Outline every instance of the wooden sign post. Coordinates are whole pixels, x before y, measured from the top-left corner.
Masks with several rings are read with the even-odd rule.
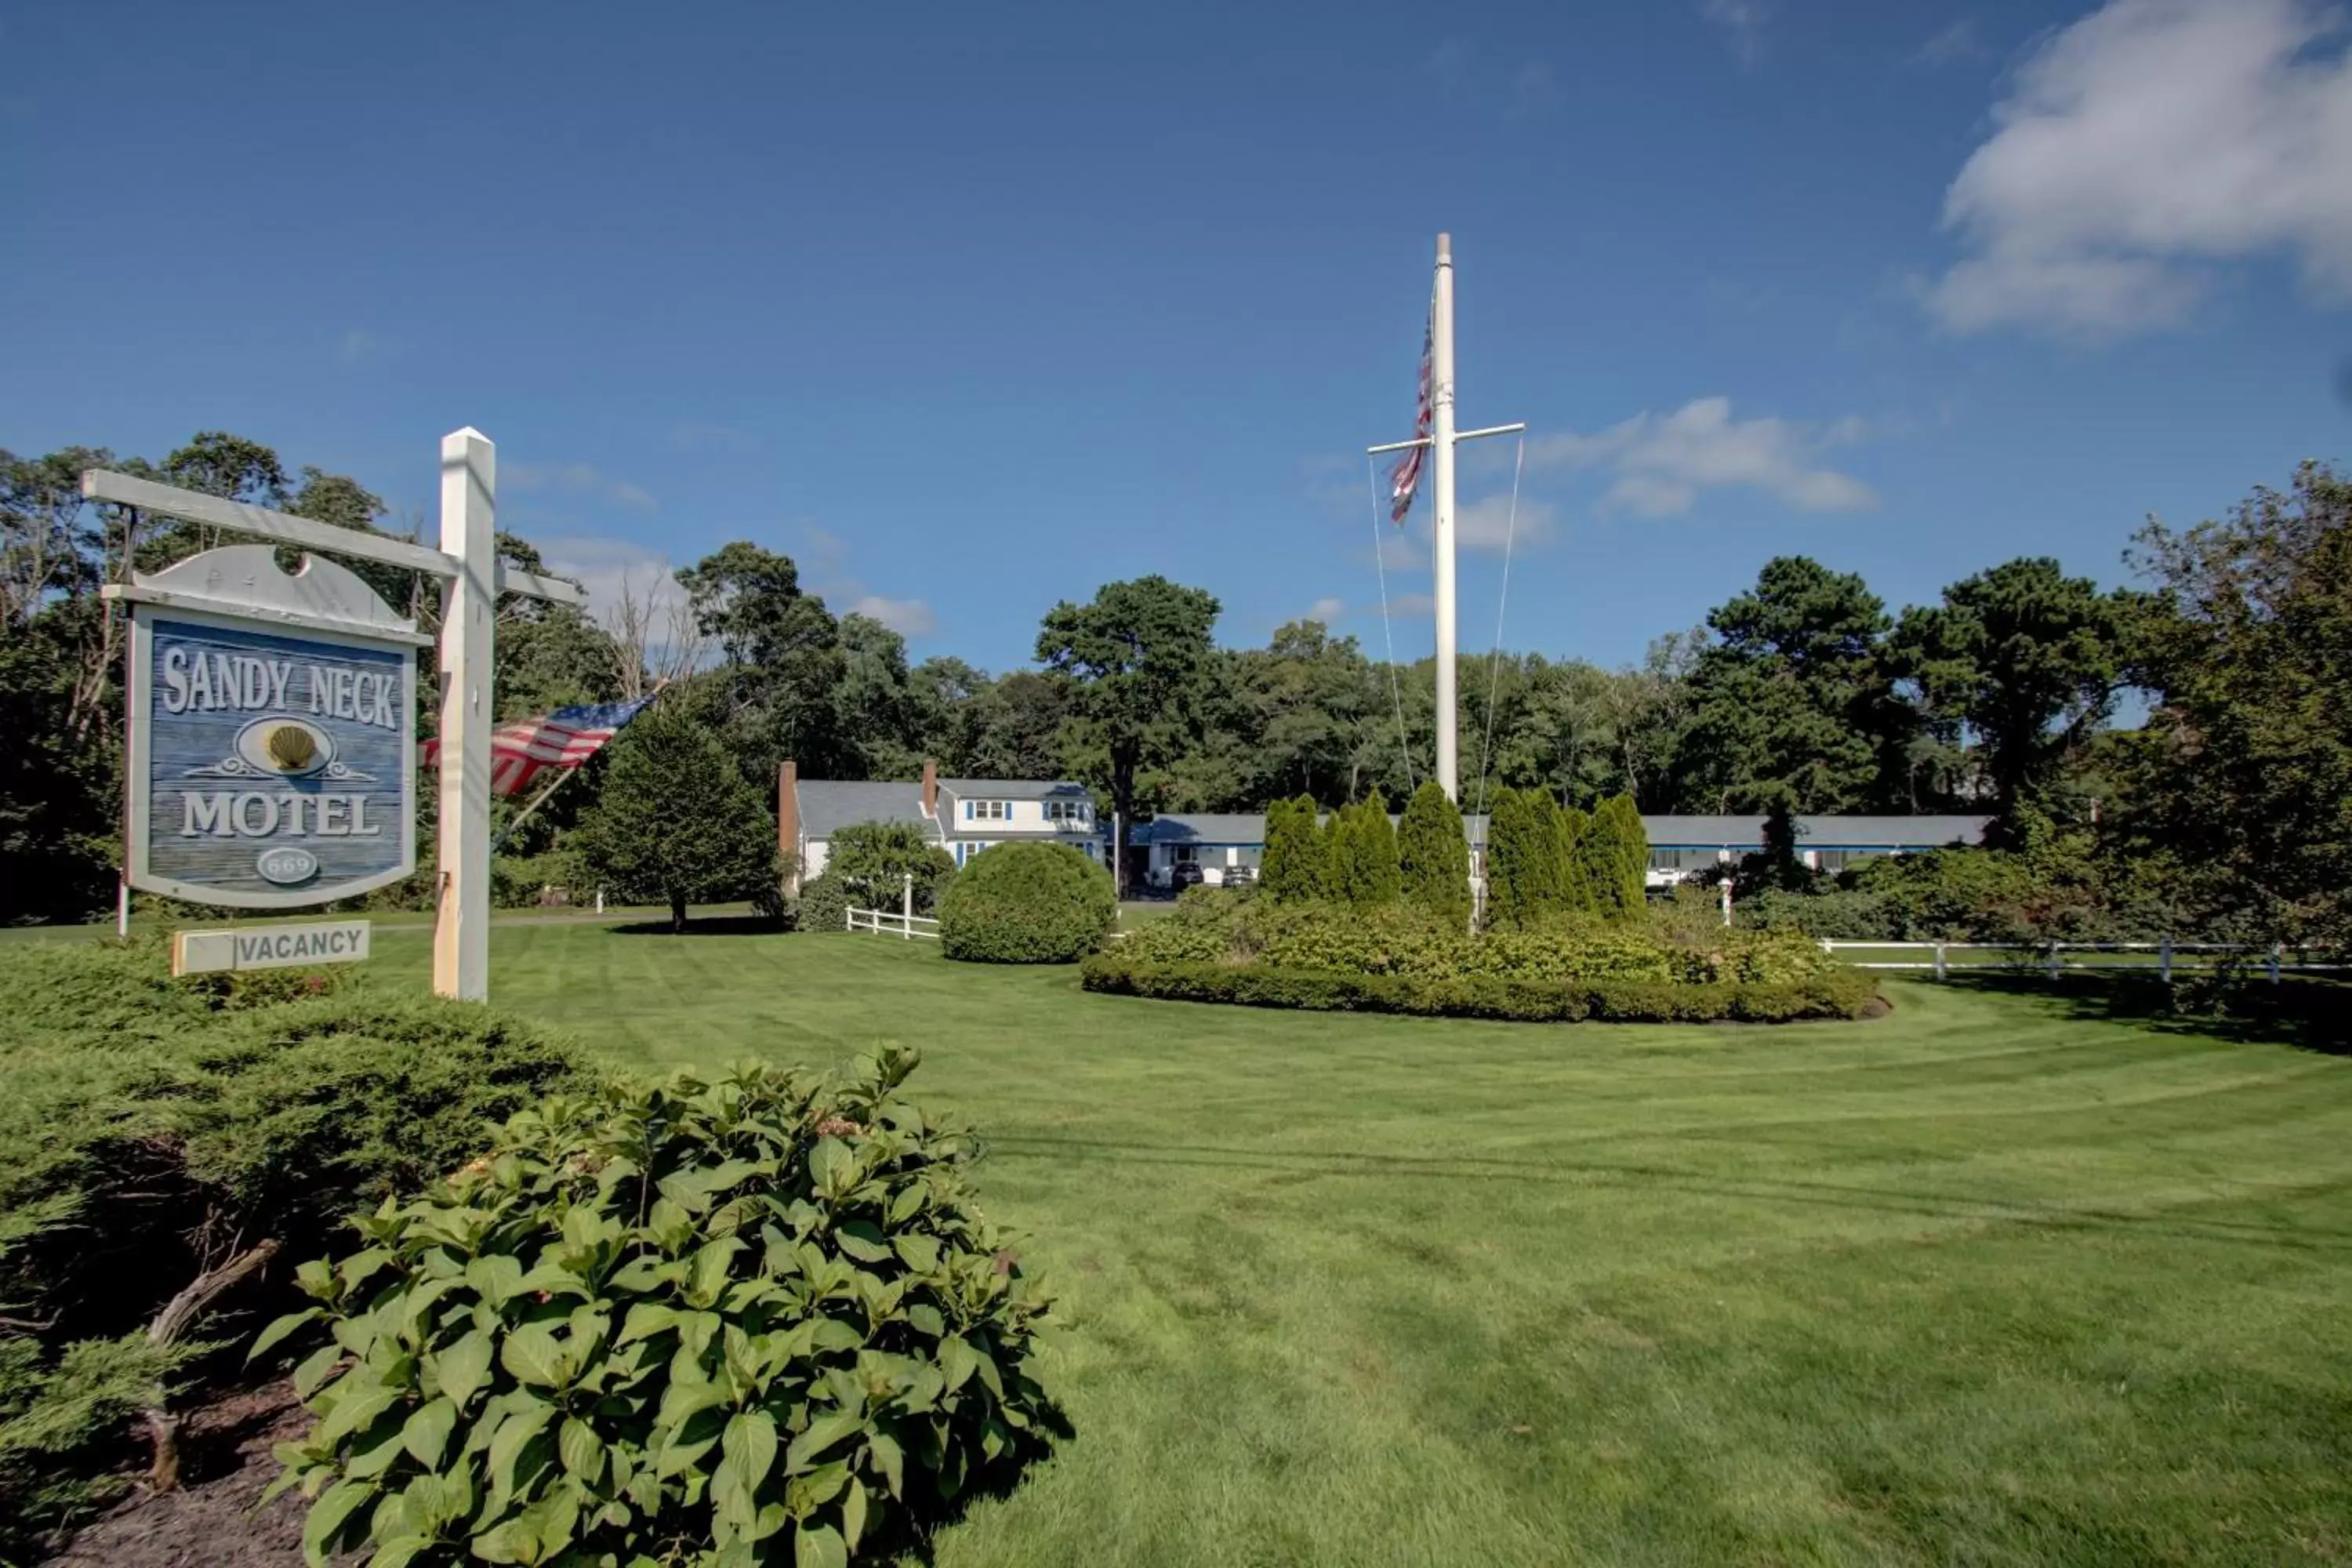
[[[254,909],[310,908],[398,881],[415,868],[415,651],[433,642],[348,569],[313,553],[291,574],[280,570],[268,544],[218,548],[104,591],[131,607],[126,886],[194,901]],[[502,592],[583,605],[586,595],[572,584],[506,568],[495,555],[495,445],[470,427],[443,439],[441,548],[436,550],[99,469],[82,475],[84,496],[269,540],[427,574],[443,585],[438,816],[439,879],[433,984],[440,995],[483,1000],[488,992],[490,734],[495,722],[493,619]]]

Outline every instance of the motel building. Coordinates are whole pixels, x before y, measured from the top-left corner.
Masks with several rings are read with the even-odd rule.
[[[786,892],[824,871],[835,833],[862,823],[903,823],[917,828],[961,865],[991,845],[1012,840],[1063,842],[1108,866],[1110,822],[1096,810],[1091,791],[1080,782],[947,778],[927,759],[920,782],[826,781],[803,778],[792,761],[779,770],[778,846],[798,869]],[[1126,881],[1129,890],[1172,889],[1178,866],[1197,865],[1207,886],[1244,879],[1264,861],[1265,815],[1171,813],[1131,826]],[[1809,866],[1832,874],[1871,857],[1981,844],[1990,818],[1982,816],[1817,816],[1796,817],[1801,856]],[[1642,818],[1650,847],[1648,885],[1662,889],[1764,848],[1762,815],[1648,815]],[[1487,818],[1467,816],[1474,876],[1481,874]]]
[[[1149,887],[1169,888],[1178,865],[1197,864],[1206,885],[1222,885],[1232,868],[1259,868],[1264,855],[1265,818],[1262,814],[1168,814],[1137,826],[1130,834],[1131,869]],[[1941,847],[1980,845],[1990,817],[1979,816],[1797,816],[1800,852],[1807,866],[1833,874],[1863,858]],[[1664,888],[1764,848],[1764,816],[1646,815],[1642,818],[1650,847],[1648,886]],[[1474,876],[1482,874],[1486,817],[1475,816],[1465,819],[1471,843]]]

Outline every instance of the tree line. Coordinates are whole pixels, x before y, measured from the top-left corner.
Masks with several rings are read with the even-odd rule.
[[[1623,668],[1524,652],[1462,661],[1464,805],[1509,816],[1507,792],[1587,814],[1621,796],[1638,813],[1984,812],[2011,846],[2038,832],[2092,833],[2100,855],[2162,885],[2185,919],[2302,934],[2343,930],[2352,837],[2352,484],[2312,463],[2280,491],[2259,487],[2224,519],[2178,531],[2151,521],[2127,552],[2137,585],[2107,591],[2047,556],[2006,561],[1950,584],[1934,603],[1894,610],[1859,576],[1800,555],[1769,561],[1752,584]],[[501,718],[645,691],[660,672],[676,677],[658,707],[712,735],[762,800],[787,757],[808,777],[912,780],[928,756],[955,776],[1081,779],[1128,823],[1156,811],[1255,811],[1302,798],[1316,809],[1410,803],[1433,766],[1434,660],[1387,663],[1312,619],[1282,626],[1264,647],[1221,647],[1214,595],[1155,575],[1106,585],[1088,602],[1055,604],[1042,615],[1032,668],[991,673],[952,655],[911,660],[902,637],[868,616],[833,614],[786,554],[736,541],[677,573],[683,609],[666,641],[636,605],[604,607],[603,619],[518,599],[501,606],[497,678]],[[101,465],[359,530],[385,531],[385,505],[352,478],[287,465],[259,442],[207,431],[153,463],[83,447],[0,465],[0,920],[85,918],[110,900],[120,807],[122,618],[97,590],[221,542],[213,531],[79,498],[79,471]],[[559,852],[596,802],[603,762],[517,837],[517,853]],[[348,562],[430,629],[436,597],[407,573]],[[545,570],[528,540],[502,533],[500,554],[525,570]],[[2129,729],[2113,722],[2126,696],[2147,715]]]

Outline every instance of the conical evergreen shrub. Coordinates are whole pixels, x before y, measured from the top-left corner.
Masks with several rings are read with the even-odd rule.
[[[1455,926],[1465,923],[1470,913],[1469,854],[1461,812],[1434,780],[1423,782],[1410,799],[1396,834],[1402,900],[1408,905],[1424,910]]]

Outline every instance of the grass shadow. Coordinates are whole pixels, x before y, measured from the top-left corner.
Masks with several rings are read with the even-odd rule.
[[[2201,1036],[2238,1043],[2274,1043],[2331,1056],[2352,1056],[2352,984],[2309,975],[2285,974],[2275,986],[2261,974],[2227,978],[2200,974],[2168,982],[2152,973],[2064,972],[2058,978],[2017,973],[1954,973],[1941,984],[1981,994],[2040,1001],[2067,1017],[2126,1023],[2168,1033]]]
[[[627,936],[741,936],[781,933],[793,929],[780,918],[755,914],[730,914],[697,918],[689,917],[683,930],[675,930],[667,920],[629,922],[606,928],[614,933]]]
[[[1009,1431],[1007,1447],[997,1458],[977,1467],[951,1497],[933,1500],[919,1510],[893,1510],[880,1527],[861,1542],[861,1560],[869,1556],[875,1561],[935,1564],[938,1535],[963,1520],[973,1505],[984,1500],[1002,1500],[1014,1495],[1034,1468],[1051,1457],[1055,1446],[1074,1439],[1077,1429],[1063,1406],[1048,1398],[1032,1415],[1033,1426],[1026,1431]]]

